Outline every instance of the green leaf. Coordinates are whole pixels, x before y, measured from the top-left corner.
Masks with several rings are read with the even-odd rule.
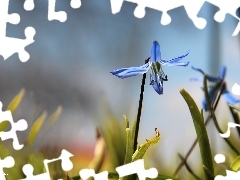
[[[134,141],[133,134],[135,133],[132,133],[129,127],[129,122],[128,118],[124,115],[124,118],[126,122],[126,150],[124,164],[127,164],[131,162],[133,153],[133,145]]]
[[[236,110],[239,111],[240,111],[240,107],[229,104],[229,108],[230,106],[231,108]]]
[[[183,89],[181,89],[180,92],[183,97],[185,100],[188,106],[192,117],[196,132],[199,144],[202,161],[203,166],[206,167],[206,168],[204,168],[205,179],[208,180],[213,180],[213,178],[205,169],[207,168],[209,170],[211,174],[214,174],[214,170],[212,158],[210,145],[207,133],[206,128],[204,124],[204,120],[195,102],[188,92]]]
[[[142,159],[144,155],[149,147],[150,146],[157,143],[160,139],[160,134],[158,130],[157,129],[156,127],[155,129],[156,133],[156,137],[152,138],[153,139],[148,140],[143,144],[139,146],[135,152],[132,157],[132,162],[138,160],[138,159]]]
[[[240,111],[240,107],[235,106],[228,104],[229,108],[235,123],[238,124],[240,124],[240,118],[238,114],[239,113],[234,110]],[[237,128],[238,135],[240,138],[240,128]]]
[[[48,121],[50,125],[51,125],[56,122],[57,118],[58,119],[62,112],[62,106],[58,106],[56,110],[54,112],[50,117]]]
[[[234,161],[230,167],[233,171],[238,171],[240,168],[240,156],[238,156]]]
[[[34,123],[30,131],[28,139],[28,143],[29,145],[33,145],[34,142],[36,137],[44,122],[46,118],[47,114],[45,111],[44,111],[41,116],[40,115]]]
[[[23,97],[25,93],[25,89],[21,89],[19,93],[15,96],[8,106],[7,109],[8,110],[10,110],[12,114],[13,114],[19,105],[22,100]]]
[[[25,93],[25,89],[21,89],[19,93],[14,97],[10,103],[7,108],[7,110],[10,110],[12,114],[13,114],[19,105],[22,100],[23,97]],[[8,121],[3,121],[2,123],[1,121],[0,131],[6,131],[7,128],[9,123]]]

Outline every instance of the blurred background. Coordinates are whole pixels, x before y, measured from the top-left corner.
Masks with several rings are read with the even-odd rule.
[[[139,143],[141,144],[155,135],[154,128],[158,128],[161,134],[161,141],[156,146],[154,152],[161,157],[161,167],[173,163],[175,168],[179,160],[177,156],[178,152],[185,154],[196,137],[195,131],[187,105],[178,90],[185,88],[192,96],[201,109],[203,94],[201,82],[191,82],[189,78],[203,76],[190,68],[192,66],[201,68],[211,75],[218,75],[221,65],[227,65],[227,71],[226,79],[229,90],[235,82],[239,83],[240,68],[239,36],[231,36],[238,22],[234,17],[227,14],[224,23],[217,23],[213,17],[219,8],[207,3],[204,4],[198,16],[207,19],[207,26],[202,30],[197,29],[187,15],[183,6],[168,12],[173,20],[166,26],[160,25],[161,12],[146,8],[146,16],[140,20],[133,15],[136,4],[124,2],[120,12],[112,15],[110,0],[82,0],[82,6],[78,9],[72,9],[68,0],[58,0],[55,7],[56,11],[65,11],[68,19],[63,23],[56,21],[48,21],[48,0],[35,1],[35,10],[27,12],[23,9],[24,0],[14,1],[10,0],[9,13],[17,13],[22,17],[18,25],[7,24],[7,36],[25,39],[24,30],[28,25],[36,29],[35,42],[25,48],[30,55],[30,59],[25,63],[21,63],[16,53],[5,61],[1,56],[0,67],[0,99],[3,103],[3,110],[21,88],[25,88],[26,94],[14,117],[15,121],[22,118],[27,120],[30,128],[34,120],[45,110],[49,114],[53,113],[60,104],[63,108],[61,116],[51,129],[43,128],[36,138],[35,148],[47,147],[51,149],[57,147],[66,149],[81,159],[82,163],[91,159],[96,141],[95,134],[95,127],[104,127],[106,122],[106,116],[110,111],[125,127],[123,114],[127,116],[131,123],[136,118],[142,75],[122,80],[114,76],[108,72],[122,67],[139,66],[143,64],[145,59],[149,57],[153,40],[157,40],[161,44],[162,59],[169,59],[183,54],[190,50],[190,54],[182,61],[191,61],[188,67],[162,67],[169,80],[164,83],[164,95],[158,95],[150,85],[149,74],[147,74],[139,136]],[[214,127],[210,125],[208,128],[211,135],[210,141],[219,149],[214,153],[222,153],[226,152],[218,142],[222,141]],[[219,119],[226,119],[229,115],[229,111],[220,111],[226,105],[222,98],[217,111]],[[190,162],[200,162],[198,149],[190,157]],[[29,132],[28,131],[17,133],[23,142]]]

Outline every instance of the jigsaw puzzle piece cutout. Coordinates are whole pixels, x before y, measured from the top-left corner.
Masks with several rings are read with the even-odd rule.
[[[22,179],[19,180],[44,180],[42,179],[47,180],[51,180],[50,175],[48,171],[44,173],[36,175],[33,175],[33,166],[30,164],[25,164],[22,169],[24,174],[25,174],[26,178]]]
[[[25,51],[25,47],[34,42],[33,38],[35,34],[35,30],[33,27],[29,27],[25,28],[25,33],[26,39],[22,39],[6,37],[6,30],[7,24],[8,22],[12,24],[17,24],[20,22],[20,18],[19,14],[15,13],[11,14],[8,14],[9,0],[3,0],[5,1],[0,1],[0,49],[0,55],[2,55],[4,59],[5,60],[15,53],[18,53],[19,58],[22,62],[26,62],[29,58],[29,54]]]
[[[56,0],[48,0],[48,19],[49,21],[56,20],[60,21],[61,22],[65,22],[67,19],[67,13],[64,11],[60,11],[56,12],[55,10]],[[80,8],[81,4],[81,0],[71,0],[70,4],[72,8],[77,9],[75,8]]]
[[[183,5],[189,18],[190,18],[195,26],[199,29],[204,29],[206,26],[207,22],[204,18],[200,17],[198,17],[198,15],[205,1],[203,0],[193,1],[189,0],[185,0]]]
[[[151,168],[147,170],[144,167],[144,160],[142,159],[135,161],[128,164],[124,165],[121,166],[116,168],[117,173],[118,171],[119,177],[119,178],[130,175],[135,174],[137,174],[139,179],[140,180],[146,180],[146,178],[150,178],[152,179],[157,177],[158,173],[157,169],[155,168]]]
[[[238,0],[228,0],[227,2],[223,0],[210,0],[206,1],[213,5],[217,6],[219,9],[219,11],[214,15],[214,19],[218,22],[222,23],[225,19],[226,14],[229,14],[238,19],[240,18],[236,15],[236,11],[240,6],[240,1]]]
[[[16,132],[17,131],[23,131],[27,129],[28,125],[26,121],[27,120],[22,119],[18,121],[15,123],[13,120],[12,115],[10,111],[2,111],[2,102],[0,102],[0,123],[4,121],[8,121],[11,125],[11,129],[7,132],[3,131],[0,132],[0,137],[2,140],[3,141],[9,139],[13,139],[13,148],[16,150],[20,150],[25,145],[20,145],[18,139]]]
[[[69,159],[74,155],[69,152],[63,149],[61,152],[61,154],[58,158],[50,159],[51,160],[46,159],[43,161],[46,172],[41,174],[35,175],[33,175],[33,166],[31,164],[27,164],[23,166],[22,170],[26,177],[25,179],[20,179],[23,180],[50,180],[50,174],[48,166],[48,164],[53,163],[53,162],[61,160],[61,164],[62,168],[64,171],[68,171],[72,169],[73,168],[73,164],[71,160]]]
[[[9,156],[3,159],[0,159],[0,179],[2,180],[6,180],[5,175],[8,175],[3,172],[3,168],[10,168],[14,166],[15,162],[13,158],[14,157]]]
[[[96,180],[108,180],[108,171],[104,171],[100,173],[96,174],[95,175],[95,170],[91,169],[83,169],[79,171],[79,176],[80,176],[82,180],[86,180],[91,177],[95,178],[93,179]]]
[[[27,11],[32,11],[34,8],[35,7],[34,0],[25,0],[24,5],[24,9]]]
[[[30,57],[29,53],[25,51],[25,47],[34,42],[34,38],[35,34],[36,33],[34,28],[30,27],[28,27],[25,29],[25,33],[26,39],[20,39],[9,37],[4,37],[6,38],[2,41],[4,42],[0,42],[0,55],[2,55],[3,56],[5,60],[15,53],[19,53],[18,54],[19,59],[23,62],[26,62]]]
[[[125,0],[132,3],[136,3],[137,7],[135,8],[134,13],[135,17],[139,18],[143,18],[145,15],[145,8],[147,7],[151,9],[157,10],[162,12],[162,16],[160,22],[163,25],[167,25],[171,23],[171,17],[168,13],[168,11],[172,10],[179,7],[184,6],[187,13],[187,14],[197,28],[202,29],[206,26],[206,20],[197,16],[198,13],[202,6],[204,2],[203,0],[194,1],[194,2],[190,0],[172,0],[170,4],[168,0]],[[121,9],[124,0],[117,0],[110,0],[111,4],[112,13],[114,14],[119,12]]]
[[[62,168],[64,171],[68,171],[72,169],[73,168],[73,164],[71,160],[70,161],[70,157],[75,156],[69,152],[68,151],[63,149],[61,152],[61,155],[57,158],[50,160],[44,160],[44,164],[46,168],[47,164],[51,163],[55,161],[61,160],[61,164]]]

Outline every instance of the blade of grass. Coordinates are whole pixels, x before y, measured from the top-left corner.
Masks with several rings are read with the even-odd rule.
[[[15,96],[8,106],[7,109],[8,110],[10,110],[12,114],[13,114],[18,107],[21,102],[23,97],[25,94],[25,89],[21,89],[19,93]]]
[[[50,117],[48,121],[50,125],[51,125],[56,122],[60,115],[61,115],[62,111],[62,106],[58,106],[57,108]]]
[[[42,126],[46,118],[47,114],[45,111],[44,111],[41,116],[40,115],[34,123],[30,131],[27,143],[30,145],[33,145],[34,142],[38,133]]]
[[[10,110],[12,114],[15,112],[21,102],[23,97],[25,93],[25,89],[21,89],[19,93],[15,96],[9,104],[7,108],[7,110]],[[6,131],[7,128],[9,123],[8,121],[4,121],[1,123],[0,130],[1,131]]]
[[[124,164],[127,164],[131,162],[133,153],[133,140],[134,140],[132,136],[132,132],[130,128],[129,127],[129,122],[126,116],[124,116],[124,118],[126,122],[126,152],[125,157]]]
[[[197,137],[188,151],[184,159],[178,166],[175,171],[173,175],[175,177],[183,166],[184,166],[185,163],[193,151],[196,146],[197,142]],[[214,111],[216,110],[218,103],[220,99],[221,95],[223,91],[224,86],[224,82],[222,82],[220,86],[216,97],[213,101],[213,103],[212,101]],[[204,124],[206,125],[204,126],[207,126],[211,120],[211,114],[209,113]],[[203,112],[201,109],[201,113],[203,117]]]
[[[240,119],[238,113],[233,109],[235,109],[234,106],[230,105],[228,105],[233,118],[235,123],[238,124],[240,124]],[[238,135],[240,138],[240,128],[237,128]],[[239,110],[237,111],[240,111],[240,107]],[[237,106],[236,108],[238,108]]]
[[[188,106],[192,117],[196,132],[199,144],[202,162],[203,165],[213,174],[214,174],[214,170],[212,158],[212,155],[209,141],[205,125],[204,124],[204,120],[195,102],[188,92],[183,89],[181,89],[180,92],[183,97],[185,100]],[[208,180],[213,180],[212,176],[210,176],[208,172],[204,169],[205,179]]]
[[[240,168],[240,156],[238,156],[231,165],[230,167],[233,171],[237,172]]]

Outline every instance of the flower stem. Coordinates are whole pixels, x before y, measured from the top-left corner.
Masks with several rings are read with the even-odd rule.
[[[146,72],[145,74],[144,72],[142,80],[141,89],[139,103],[137,117],[136,126],[134,138],[134,153],[137,149],[137,144],[138,134],[140,122],[140,120],[142,109],[143,96],[145,83],[146,76]],[[145,60],[145,64],[148,63],[148,62],[150,58],[149,58]]]

